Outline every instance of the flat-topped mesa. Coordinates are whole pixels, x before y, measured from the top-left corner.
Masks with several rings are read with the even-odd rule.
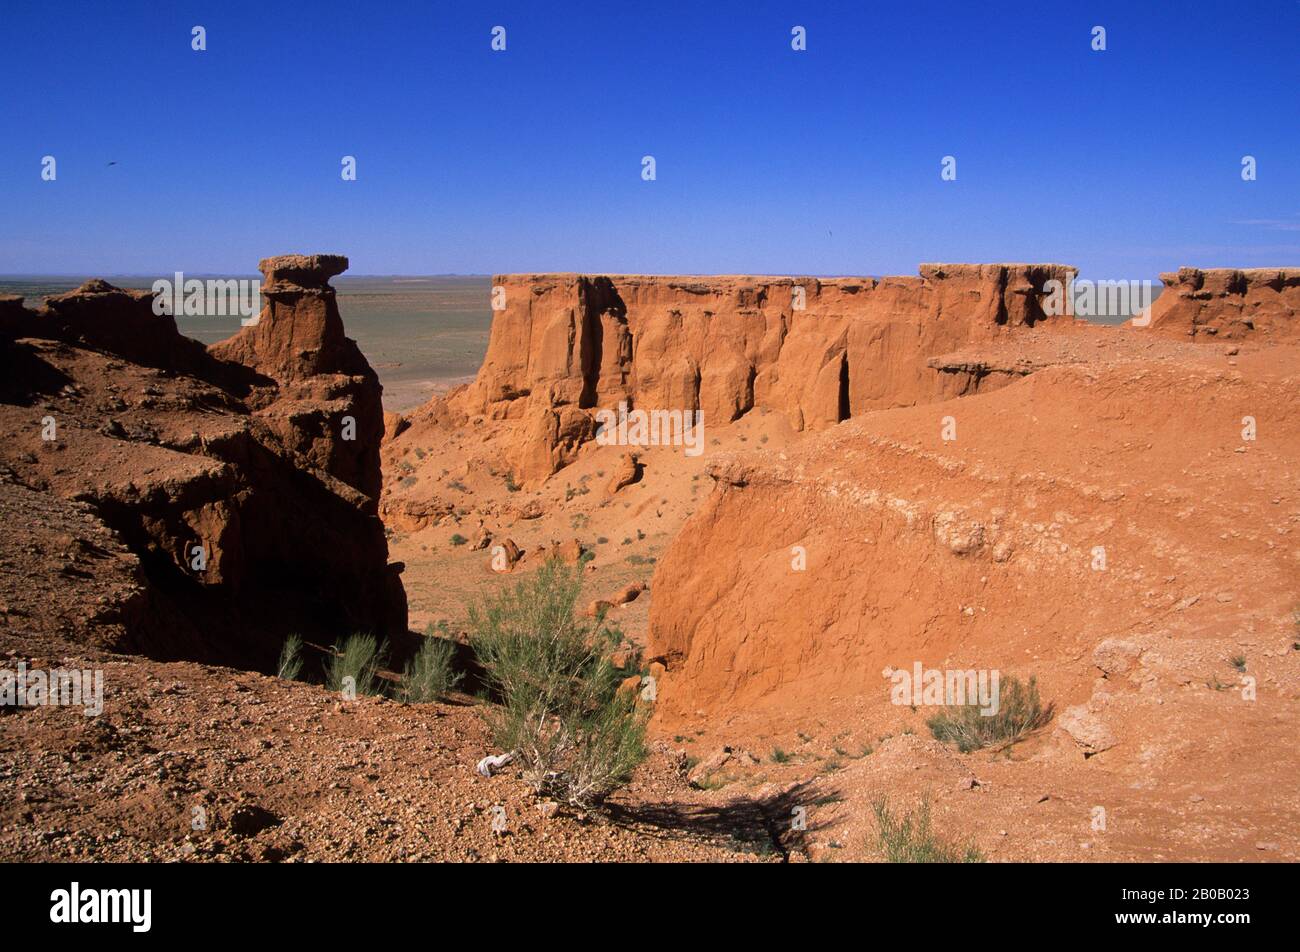
[[[1256,336],[1276,340],[1300,340],[1300,267],[1239,269],[1220,268],[1203,270],[1184,266],[1176,272],[1161,273],[1160,279],[1167,287],[1152,307],[1151,326],[1153,330],[1174,336],[1203,336],[1236,340]]]
[[[494,317],[488,351],[476,381],[455,402],[465,414],[520,420],[527,437],[513,462],[516,479],[536,483],[568,463],[594,431],[590,419],[598,409],[616,409],[620,402],[642,409],[701,411],[707,425],[731,422],[757,406],[785,413],[795,429],[822,429],[864,411],[933,401],[962,393],[970,381],[929,367],[928,358],[1031,326],[1047,318],[1043,308],[1049,281],[1070,282],[1077,270],[1054,264],[927,264],[913,277],[672,276],[549,274],[504,275],[493,279],[504,307]]]
[[[261,259],[259,269],[266,278],[260,291],[267,300],[255,324],[248,325],[233,337],[209,348],[216,357],[244,364],[283,383],[321,374],[374,375],[355,343],[346,337],[330,278],[348,269],[348,258],[337,255],[306,255],[292,254]]]

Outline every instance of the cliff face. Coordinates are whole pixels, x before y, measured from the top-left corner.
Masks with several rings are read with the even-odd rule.
[[[1275,341],[1300,340],[1300,269],[1201,269],[1186,267],[1160,276],[1167,288],[1152,306],[1151,329],[1166,335],[1237,340],[1251,338]]]
[[[504,309],[495,315],[487,356],[474,384],[456,400],[464,414],[522,421],[520,449],[513,463],[520,481],[539,482],[572,460],[579,446],[596,432],[590,418],[597,409],[615,409],[622,400],[632,408],[701,411],[706,426],[725,424],[758,406],[784,413],[796,429],[818,430],[870,410],[928,402],[963,393],[973,382],[959,374],[937,374],[927,360],[970,343],[999,338],[1043,321],[1044,285],[1050,280],[1068,281],[1076,270],[1060,265],[921,265],[919,277],[817,279],[813,278],[499,275],[493,283],[504,292]]]
[[[779,457],[758,452],[719,457],[709,466],[716,488],[674,540],[654,574],[647,656],[667,663],[657,710],[665,721],[758,712],[784,716],[823,709],[834,698],[887,698],[889,667],[999,669],[1005,674],[1039,674],[1050,696],[1072,704],[1086,698],[1096,672],[1086,660],[1105,638],[1122,637],[1160,644],[1159,654],[1182,672],[1196,672],[1233,652],[1246,631],[1256,652],[1292,641],[1298,553],[1291,542],[1300,501],[1291,475],[1300,467],[1300,397],[1295,354],[1256,353],[1229,364],[1218,347],[1182,359],[1173,349],[1149,356],[1139,341],[1128,354],[1045,368],[995,392],[929,406],[884,411],[807,438]],[[955,420],[954,439],[944,440],[940,419]],[[1248,414],[1258,427],[1254,440],[1242,428]]]
[[[16,511],[5,519],[32,527],[31,552],[56,552],[67,570],[57,589],[88,625],[72,634],[148,655],[266,667],[272,663],[287,632],[326,637],[362,629],[401,637],[406,631],[406,603],[397,565],[388,565],[386,540],[377,512],[383,423],[378,379],[344,332],[328,278],[346,268],[346,258],[288,256],[263,260],[266,304],[257,323],[209,349],[180,335],[171,317],[153,315],[151,293],[122,291],[96,280],[32,312],[11,301],[0,303],[0,480]],[[42,537],[37,517],[24,518],[33,493],[48,498],[70,526],[90,520],[113,545],[86,533],[64,532],[54,540]],[[8,595],[10,625],[34,626],[44,617],[40,587],[18,585]],[[125,547],[129,559],[110,561],[95,554]]]

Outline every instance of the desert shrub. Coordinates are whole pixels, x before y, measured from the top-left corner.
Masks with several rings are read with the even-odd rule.
[[[1007,677],[1000,685],[998,709],[995,713],[984,715],[978,702],[949,706],[928,720],[927,724],[935,738],[943,742],[952,742],[964,753],[987,747],[1005,747],[1018,741],[1051,720],[1055,705],[1042,706],[1035,678],[1031,677],[1026,687],[1013,677]]]
[[[325,663],[325,686],[332,691],[343,691],[347,677],[353,678],[357,697],[378,693],[376,688],[377,674],[387,655],[386,645],[379,643],[373,635],[360,633],[337,641]]]
[[[610,660],[614,636],[600,622],[593,627],[577,620],[574,612],[580,590],[580,575],[553,558],[530,579],[525,579],[469,610],[471,642],[502,704],[489,718],[495,742],[504,750],[514,751],[528,782],[537,790],[583,808],[598,803],[625,780],[645,755],[645,715],[632,693],[617,691],[621,676]]]
[[[301,671],[302,665],[301,652],[303,641],[300,635],[295,633],[287,636],[283,644],[277,666],[276,677],[288,680],[296,680]]]
[[[462,674],[453,670],[455,644],[449,640],[427,633],[414,657],[407,664],[398,693],[399,699],[407,703],[432,703],[445,697],[461,680]]]
[[[469,540],[459,533],[455,533],[450,538],[450,543],[454,546],[460,546],[466,544]]]
[[[985,863],[985,857],[972,845],[963,848],[944,841],[933,832],[929,800],[924,798],[915,816],[910,813],[900,818],[891,813],[885,798],[874,801],[873,807],[878,825],[878,843],[889,863]]]

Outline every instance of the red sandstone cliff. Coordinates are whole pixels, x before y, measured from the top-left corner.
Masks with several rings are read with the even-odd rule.
[[[339,256],[288,256],[261,261],[267,301],[257,324],[208,349],[180,335],[172,318],[153,314],[151,293],[123,291],[95,280],[30,312],[11,298],[0,303],[0,484],[10,504],[5,526],[23,526],[29,559],[47,550],[65,567],[55,594],[5,578],[6,623],[20,627],[52,623],[42,599],[56,596],[82,624],[56,624],[119,650],[266,667],[290,630],[323,637],[366,630],[402,637],[407,627],[400,565],[389,565],[383,527],[377,515],[383,423],[378,379],[344,331],[328,278],[347,267]],[[33,507],[51,508],[65,524],[94,527],[48,538]]]
[[[1095,673],[1075,663],[1108,637],[1231,639],[1249,632],[1281,645],[1291,632],[1300,568],[1291,535],[1300,499],[1289,475],[1300,469],[1300,395],[1294,350],[1283,363],[1262,354],[1234,369],[1217,349],[1201,356],[1142,360],[1139,354],[1046,368],[991,394],[877,413],[809,438],[777,459],[759,452],[729,455],[710,464],[716,489],[676,537],[654,576],[648,656],[664,659],[669,671],[659,691],[661,717],[817,708],[835,697],[884,696],[882,669],[914,663],[1041,673],[1057,698],[1085,699]],[[1257,420],[1259,439],[1242,440],[1245,416]],[[944,440],[944,417],[954,420],[956,439]]]
[[[1161,334],[1239,340],[1248,337],[1267,340],[1294,340],[1300,337],[1300,269],[1201,269],[1185,267],[1175,272],[1160,274],[1166,289],[1152,306],[1150,327]]]
[[[504,291],[504,309],[495,315],[487,356],[475,382],[451,402],[461,413],[519,422],[518,450],[512,462],[519,481],[537,483],[571,461],[581,445],[595,434],[594,412],[626,402],[633,408],[702,411],[705,426],[726,424],[757,406],[783,412],[796,429],[821,429],[870,410],[931,401],[965,392],[973,382],[965,375],[936,373],[927,360],[971,342],[992,340],[1043,321],[1044,285],[1050,280],[1068,281],[1076,271],[1060,265],[922,265],[918,277],[861,278],[590,276],[567,274],[498,276],[493,283]]]
[[[808,439],[778,458],[756,451],[713,461],[714,492],[684,527],[655,572],[648,654],[668,662],[659,715],[669,719],[708,713],[791,709],[880,690],[882,668],[904,662],[1044,670],[1055,691],[1085,695],[1095,669],[1071,664],[1117,633],[1151,645],[1161,639],[1288,638],[1300,571],[1289,537],[1297,517],[1294,474],[1300,466],[1300,347],[1300,279],[1296,270],[1184,270],[1169,275],[1148,327],[1071,326],[1066,332],[984,338],[929,361],[934,372],[997,373],[1012,386],[955,399],[873,413]],[[1186,648],[1162,648],[1165,663],[1187,666]],[[1096,547],[1105,549],[1106,568],[1093,567]],[[806,553],[806,568],[794,568],[799,551]]]

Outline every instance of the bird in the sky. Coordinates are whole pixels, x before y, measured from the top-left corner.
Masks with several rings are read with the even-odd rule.
[[[110,166],[114,166],[118,164],[116,160],[108,162],[107,165]]]

